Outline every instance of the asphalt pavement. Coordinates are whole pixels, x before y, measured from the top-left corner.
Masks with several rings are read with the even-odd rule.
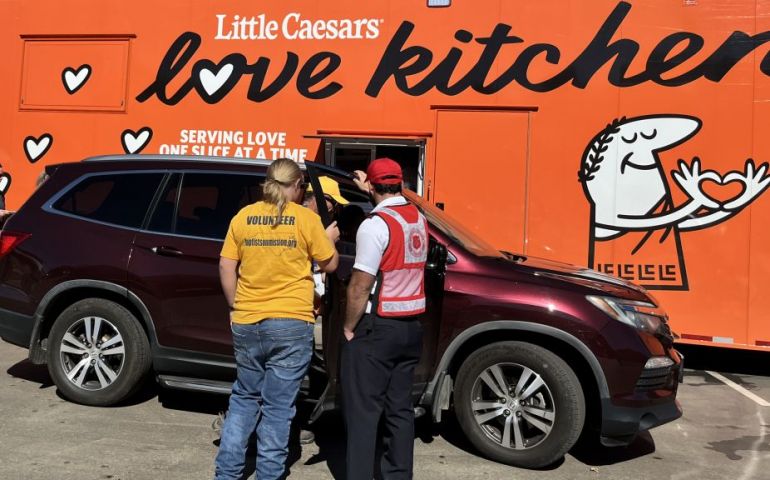
[[[518,469],[483,459],[467,442],[453,420],[437,426],[420,419],[415,440],[415,479],[657,479],[731,480],[770,479],[770,405],[770,378],[770,353],[727,352],[713,349],[686,349],[688,369],[679,396],[685,412],[682,419],[641,434],[629,448],[575,449],[556,465],[537,471]],[[109,408],[85,407],[62,400],[44,367],[29,364],[25,350],[0,341],[0,480],[181,479],[212,478],[218,437],[210,425],[227,402],[225,397],[162,390],[150,383],[126,405]],[[344,479],[344,427],[338,415],[327,414],[315,425],[316,443],[303,446],[293,443],[290,454],[290,475],[292,479]]]

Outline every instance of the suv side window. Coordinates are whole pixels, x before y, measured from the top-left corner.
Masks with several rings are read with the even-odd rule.
[[[340,192],[344,198],[350,202],[350,203],[340,208],[339,215],[337,219],[340,232],[340,242],[337,247],[341,254],[352,250],[353,256],[355,253],[355,246],[356,236],[358,228],[373,207],[368,196],[356,188],[341,184],[340,187]]]
[[[87,219],[133,228],[140,228],[155,193],[165,173],[125,173],[91,175],[84,178],[67,192],[53,204],[53,209]]]
[[[265,175],[252,174],[203,173],[174,174],[161,193],[158,203],[148,226],[150,231],[223,240],[232,217],[243,207],[260,200],[262,196],[261,186]]]

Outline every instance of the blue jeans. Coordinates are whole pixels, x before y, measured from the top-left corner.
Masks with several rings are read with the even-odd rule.
[[[249,437],[256,431],[257,454],[256,475],[257,480],[279,479],[283,475],[288,449],[290,426],[296,411],[295,402],[301,384],[311,359],[313,340],[313,324],[301,320],[285,318],[272,318],[250,325],[232,324],[233,341],[237,366],[237,378],[233,385],[228,411],[222,428],[219,451],[215,461],[215,479],[241,479],[243,474]]]

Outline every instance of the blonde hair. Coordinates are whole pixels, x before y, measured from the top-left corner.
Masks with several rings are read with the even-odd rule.
[[[282,187],[289,187],[302,177],[302,172],[296,162],[287,158],[281,158],[272,162],[268,168],[267,173],[267,178],[263,186],[263,200],[268,203],[276,205],[279,219],[282,217],[286,206],[290,201],[284,194]],[[280,220],[274,224],[279,224]]]

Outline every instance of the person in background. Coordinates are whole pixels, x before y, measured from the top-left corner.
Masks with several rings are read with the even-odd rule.
[[[216,479],[239,479],[243,476],[248,439],[256,431],[257,445],[256,477],[261,480],[283,478],[291,423],[296,411],[295,403],[301,382],[310,362],[313,345],[313,282],[311,276],[311,261],[316,261],[322,271],[333,272],[338,266],[338,256],[334,244],[340,235],[335,223],[325,230],[317,214],[294,202],[302,202],[305,188],[302,171],[291,159],[278,159],[269,166],[263,190],[263,200],[245,207],[232,219],[222,248],[220,260],[220,277],[224,293],[229,306],[237,373],[230,398],[229,409],[222,427],[219,451],[214,462]]]
[[[335,225],[341,206],[346,206],[349,202],[341,195],[338,182],[326,176],[322,176],[318,178],[325,201],[326,208],[329,213],[329,217]],[[317,314],[321,299],[325,292],[325,276],[315,263],[313,266],[313,275],[315,287],[315,296],[316,312]],[[308,185],[303,204],[312,211],[317,214],[319,213],[316,198],[311,185]]]
[[[356,258],[348,288],[340,373],[343,403],[342,408],[347,430],[347,447],[346,462],[347,478],[353,480],[373,478],[378,425],[384,413],[385,440],[381,469],[382,479],[411,479],[413,475],[414,415],[412,393],[414,371],[421,355],[422,329],[419,317],[425,311],[424,272],[428,248],[427,221],[415,206],[409,203],[401,194],[403,177],[401,167],[391,159],[376,159],[369,165],[365,178],[360,172],[356,172],[358,186],[370,192],[376,206],[359,227],[356,238]]]
[[[326,207],[332,220],[337,220],[338,212],[342,206],[350,204],[341,194],[338,182],[327,176],[319,176],[318,180],[326,202]],[[316,213],[318,213],[318,209],[315,196],[311,185],[309,185],[305,197],[304,205]]]

